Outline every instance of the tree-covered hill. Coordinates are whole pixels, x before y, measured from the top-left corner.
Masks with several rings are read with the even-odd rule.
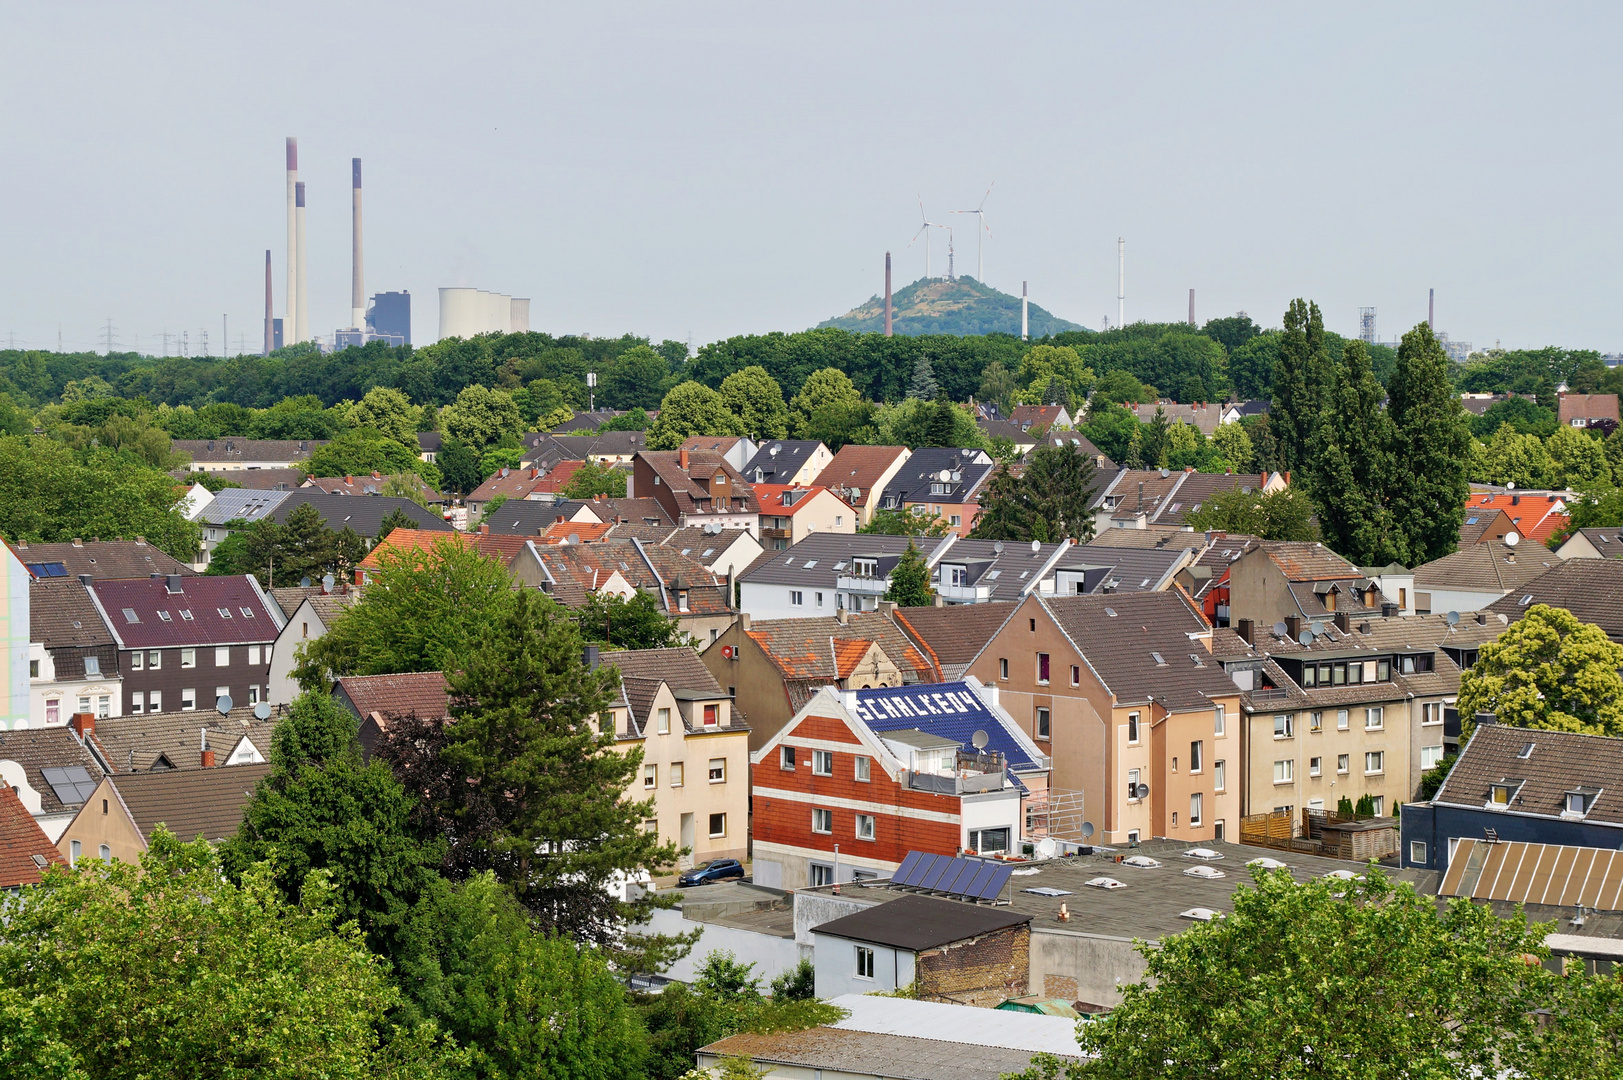
[[[1020,334],[1021,298],[1000,291],[965,275],[954,279],[940,278],[919,279],[893,294],[893,333],[901,335],[949,334],[953,335]],[[846,314],[819,323],[817,328],[835,328],[858,332],[883,332],[884,305],[882,296],[875,296]],[[1058,318],[1036,304],[1029,304],[1029,332],[1032,339],[1066,331],[1083,331],[1081,326]]]

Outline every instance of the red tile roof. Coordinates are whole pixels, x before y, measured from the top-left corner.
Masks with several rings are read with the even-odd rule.
[[[1569,524],[1570,520],[1565,508],[1565,502],[1559,495],[1505,492],[1471,492],[1465,506],[1467,517],[1491,517],[1495,510],[1503,510],[1523,537],[1542,543]]]
[[[840,449],[829,463],[815,479],[816,483],[833,491],[848,502],[855,501],[863,505],[879,496],[876,489],[881,480],[898,458],[908,456],[909,452],[905,447],[848,444]],[[856,494],[846,494],[855,489]]]
[[[834,647],[834,656],[837,674],[840,679],[848,678],[873,646],[873,642],[862,639],[835,640]]]
[[[45,868],[52,864],[65,864],[65,860],[22,803],[18,795],[10,786],[0,785],[0,888],[11,888],[37,883],[42,879]]]
[[[407,551],[430,551],[435,545],[445,543],[472,548],[507,565],[525,549],[529,538],[510,534],[463,533],[397,528],[392,531],[370,551],[360,565],[361,570],[375,570],[381,568],[383,556],[388,553],[401,554]]]
[[[557,544],[598,541],[617,526],[610,523],[565,521],[552,523],[537,539],[537,543]]]
[[[279,632],[279,612],[251,576],[197,576],[148,579],[100,580],[88,587],[104,619],[123,648],[144,648],[272,642]],[[168,591],[169,581],[176,583],[177,592]]]
[[[1620,419],[1618,398],[1617,394],[1587,394],[1567,393],[1561,395],[1559,401],[1559,424],[1569,425],[1575,420],[1608,419],[1615,421]]]
[[[819,492],[827,490],[820,485],[804,486],[762,483],[754,486],[754,490],[759,501],[761,513],[786,514],[791,516],[806,508]],[[798,492],[799,494],[791,504],[785,506],[783,499],[787,492]]]

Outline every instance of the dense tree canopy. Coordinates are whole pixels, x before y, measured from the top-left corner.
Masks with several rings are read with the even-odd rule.
[[[911,540],[896,566],[892,569],[884,599],[904,607],[915,606],[927,606],[932,603],[934,594],[930,581],[931,573],[926,561],[915,543]]]
[[[1460,715],[1468,719],[1479,712],[1493,712],[1501,724],[1623,737],[1623,648],[1610,640],[1600,627],[1582,622],[1565,609],[1539,604],[1532,606],[1495,640],[1482,646],[1477,663],[1463,674],[1459,702]]]

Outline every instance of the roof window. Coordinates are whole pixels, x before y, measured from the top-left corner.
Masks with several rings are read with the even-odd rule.
[[[1139,868],[1160,868],[1162,865],[1160,861],[1144,855],[1133,855],[1122,859],[1122,864]]]
[[[127,623],[136,624],[140,622],[138,615],[133,608],[123,608],[123,614]]]
[[[1260,857],[1248,861],[1246,865],[1260,868],[1270,871],[1282,869],[1287,869],[1287,864],[1281,861],[1268,857]]]
[[[1210,880],[1222,879],[1226,876],[1225,872],[1214,867],[1208,866],[1193,866],[1185,869],[1182,873],[1186,876]]]
[[[188,609],[180,609],[180,615],[183,621],[194,621],[193,613]]]
[[[1179,917],[1196,921],[1208,922],[1223,917],[1223,913],[1205,907],[1193,907],[1180,913]]]
[[[168,611],[160,610],[157,614],[161,621],[166,622],[173,622],[172,617]]]
[[[1206,861],[1215,861],[1223,859],[1224,855],[1215,849],[1198,847],[1184,852],[1185,857]]]
[[[1166,666],[1166,661],[1161,653],[1152,651],[1151,656],[1155,661],[1157,666]]]
[[[1127,888],[1126,884],[1114,878],[1102,876],[1088,880],[1085,885],[1089,887],[1111,890]]]
[[[244,618],[253,618],[254,614],[252,610],[245,606],[239,607],[239,609]]]
[[[1523,745],[1521,749],[1517,752],[1516,757],[1525,760],[1530,759],[1537,743],[1529,742]]]
[[[232,614],[229,608],[221,607],[216,610],[223,619],[232,619]]]

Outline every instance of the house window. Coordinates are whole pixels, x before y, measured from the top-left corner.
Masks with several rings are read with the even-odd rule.
[[[965,586],[968,584],[967,577],[967,567],[959,566],[949,566],[950,577],[949,584],[953,586]]]
[[[1363,663],[1350,663],[1348,666],[1348,683],[1352,685],[1362,684],[1363,680]]]
[[[873,949],[861,946],[855,946],[855,977],[865,979],[874,979],[875,957]]]
[[[56,698],[47,698],[45,704],[45,720],[47,724],[55,724],[60,722],[60,699]]]
[[[1050,709],[1046,707],[1037,707],[1036,712],[1035,728],[1037,739],[1050,739]]]
[[[97,703],[96,714],[98,719],[106,719],[110,717],[110,695],[100,695],[97,699]]]
[[[130,659],[130,666],[132,671],[139,671],[144,669],[145,652],[137,651],[131,654]]]
[[[1582,816],[1587,813],[1586,796],[1583,792],[1567,792],[1565,796],[1565,814]]]
[[[1384,709],[1380,707],[1374,707],[1365,709],[1366,717],[1366,730],[1378,730],[1384,728]]]
[[[1077,688],[1080,684],[1080,665],[1072,665],[1070,669],[1070,685]]]
[[[257,665],[261,662],[260,657],[260,646],[256,645],[250,645],[247,650],[247,663],[250,665]]]
[[[1366,775],[1382,773],[1384,769],[1384,752],[1378,751],[1374,751],[1365,753],[1365,767],[1364,771]]]
[[[833,752],[824,750],[813,750],[813,775],[833,776]]]
[[[825,886],[833,884],[833,867],[828,864],[812,863],[809,868],[809,882],[812,887]]]
[[[1214,735],[1218,737],[1224,737],[1226,729],[1226,706],[1220,703],[1215,705],[1214,710]]]
[[[30,679],[36,679],[40,677],[40,661],[33,658],[30,662]]]
[[[1372,800],[1372,812],[1376,817],[1384,816],[1384,796],[1375,796]]]
[[[973,830],[970,834],[970,848],[981,854],[995,854],[1009,851],[1010,829],[1005,828]]]
[[[709,815],[709,838],[723,838],[726,834],[726,813],[714,813]]]
[[[814,599],[815,607],[820,609],[824,607],[824,593],[820,591],[814,593]]]
[[[309,638],[308,629],[308,622],[306,621],[301,623],[302,638],[307,639]]]
[[[716,727],[719,723],[719,705],[715,704],[708,704],[703,707],[703,724],[707,727]]]
[[[669,783],[672,788],[679,788],[684,786],[684,762],[676,762],[669,765]]]
[[[1290,759],[1283,759],[1274,761],[1273,778],[1274,784],[1283,784],[1292,783],[1294,776],[1294,761]]]
[[[1332,684],[1338,686],[1346,684],[1346,664],[1337,664],[1332,667]]]
[[[1226,839],[1226,820],[1220,819],[1214,823],[1214,840],[1221,842]]]
[[[1305,688],[1313,688],[1316,684],[1316,667],[1311,664],[1303,665],[1302,672],[1301,685]]]
[[[1138,744],[1140,740],[1139,725],[1140,714],[1136,712],[1128,714],[1127,731],[1127,740],[1129,745]]]
[[[159,670],[161,667],[161,660],[162,654],[160,650],[149,650],[147,654],[147,666],[149,670]]]
[[[144,693],[138,691],[131,694],[131,709],[132,713],[139,714],[144,712]]]
[[[863,814],[855,814],[855,837],[858,839],[871,841],[875,839],[875,815]]]
[[[215,650],[215,657],[214,662],[216,667],[222,667],[229,666],[230,658],[230,647],[217,647]]]
[[[1193,793],[1190,798],[1190,806],[1188,823],[1191,828],[1200,827],[1202,823],[1203,803],[1203,793]]]
[[[187,669],[196,667],[196,649],[181,649],[181,668]],[[154,663],[152,667],[158,667]]]
[[[950,516],[950,525],[954,528],[961,527],[961,515],[954,514]]]
[[[1350,756],[1347,754],[1340,754],[1337,758],[1337,770],[1338,774],[1347,774],[1350,770]]]
[[[833,825],[832,811],[827,809],[813,808],[812,813],[812,832],[822,834],[831,834]]]
[[[686,590],[679,590],[677,595],[678,601],[678,610],[682,612],[686,612],[690,610],[689,599],[689,592]],[[818,594],[818,606],[821,606],[821,594]]]
[[[854,779],[861,782],[870,782],[870,777],[871,759],[863,756],[858,756],[854,758]]]
[[[798,590],[791,590],[789,594],[789,601],[792,606],[804,606],[803,592]]]
[[[1127,832],[1127,839],[1130,844],[1134,844],[1138,843],[1140,836],[1140,830],[1134,829]]]
[[[1440,745],[1434,746],[1422,746],[1420,756],[1420,762],[1423,770],[1428,770],[1435,767],[1441,762],[1444,752],[1444,747]]]
[[[1511,800],[1513,791],[1512,786],[1501,784],[1491,785],[1489,804],[1496,806],[1507,806]]]
[[[98,858],[104,861],[111,862],[111,853],[109,845],[103,844],[98,846]]]
[[[1274,717],[1274,738],[1279,739],[1293,738],[1294,728],[1294,714],[1281,714]]]
[[[648,834],[657,834],[658,828],[658,818],[651,818],[643,820],[642,825],[643,831]]]
[[[1310,713],[1310,732],[1322,732],[1322,711],[1314,711]]]
[[[260,698],[260,685],[254,684],[249,686],[249,705],[258,705]]]
[[[95,656],[86,656],[84,659],[84,674],[88,677],[98,677],[102,674],[99,663],[99,658]],[[37,665],[38,661],[31,661],[31,665]]]
[[[670,716],[671,710],[668,708],[661,708],[656,711],[657,729],[657,734],[668,734],[670,731]]]
[[[780,769],[784,771],[794,771],[795,767],[795,749],[788,746],[782,746],[780,749]]]
[[[1309,763],[1309,773],[1310,777],[1319,777],[1322,772],[1322,757],[1315,756],[1310,758]]]
[[[714,758],[709,760],[708,771],[709,782],[713,784],[726,782],[726,758]]]
[[[877,560],[857,558],[853,560],[852,567],[854,576],[861,578],[871,578],[877,576]]]
[[[1215,791],[1222,792],[1226,790],[1226,760],[1219,759],[1214,762],[1213,779]]]
[[[196,707],[196,690],[191,688],[181,690],[181,711],[193,711]]]
[[[1045,685],[1050,682],[1050,654],[1045,652],[1037,654],[1037,680],[1039,684]]]
[[[81,856],[82,848],[81,840],[70,840],[70,867],[75,866]]]
[[[645,789],[653,789],[657,787],[657,774],[658,768],[657,764],[648,764],[643,766],[643,781]]]
[[[1409,859],[1411,863],[1426,864],[1428,852],[1426,842],[1417,840],[1411,840],[1409,848]]]
[[[90,696],[79,696],[76,711],[82,713],[89,712],[90,708]]]
[[[1203,767],[1203,741],[1192,741],[1190,745],[1189,768],[1190,773],[1200,773]]]
[[[1127,797],[1129,801],[1137,802],[1139,798],[1137,791],[1141,774],[1141,770],[1137,769],[1129,769],[1127,775]]]
[[[156,713],[161,711],[162,695],[160,691],[151,691],[148,695],[148,713]]]
[[[1009,662],[1007,658],[1000,658],[999,663],[999,675],[1000,679],[1005,681],[1009,679]]]
[[[1341,709],[1337,711],[1337,729],[1344,731],[1349,729],[1349,711],[1346,709]]]
[[[214,697],[217,705],[221,698],[227,698],[230,694],[230,686],[217,686]]]
[[[1442,702],[1424,703],[1422,707],[1422,719],[1423,725],[1435,725],[1443,722],[1442,708]]]
[[[843,515],[836,515],[834,523],[836,528],[843,527]]]
[[[1376,662],[1376,681],[1385,682],[1390,680],[1390,661],[1386,660],[1380,660]]]

